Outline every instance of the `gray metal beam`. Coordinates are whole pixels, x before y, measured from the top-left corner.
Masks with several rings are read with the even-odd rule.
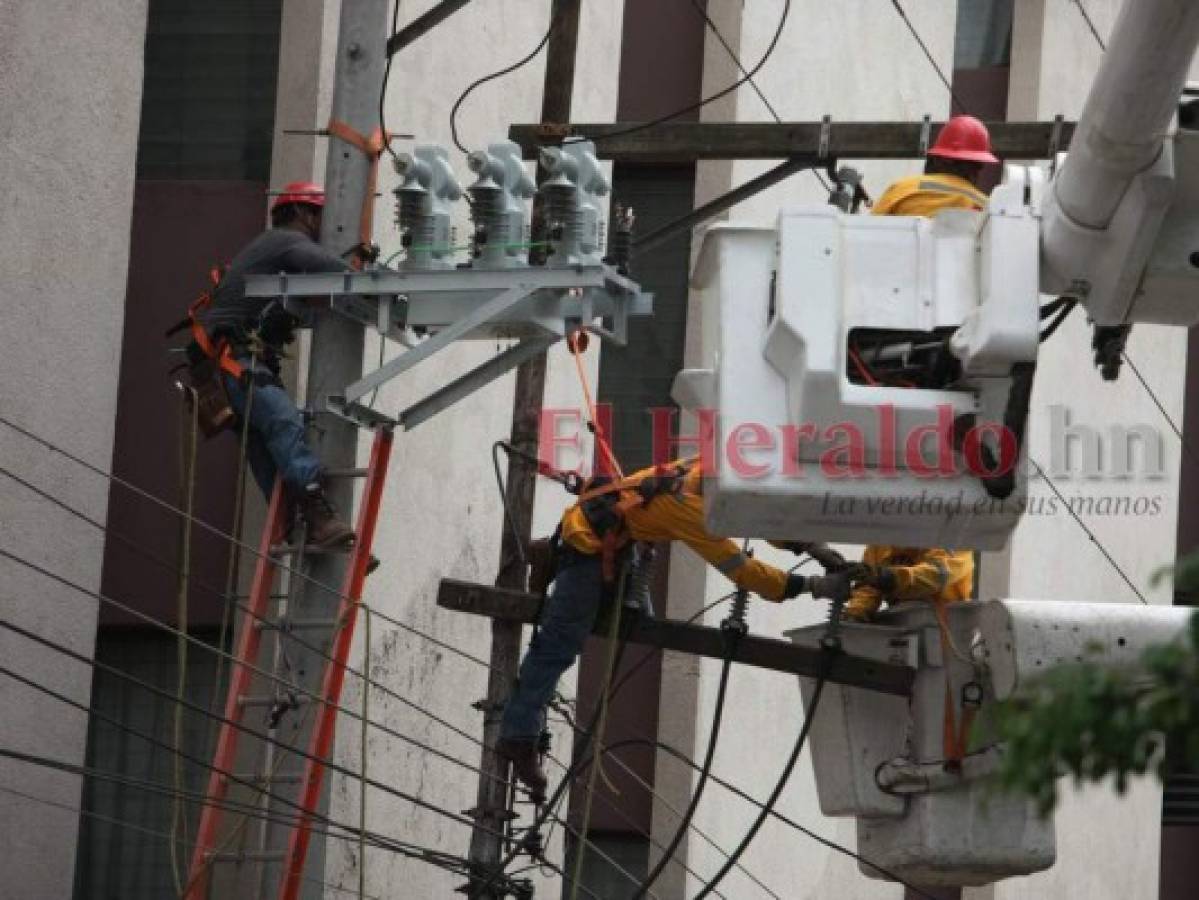
[[[797,156],[825,156],[839,160],[862,159],[916,159],[922,157],[922,138],[929,137],[922,122],[831,122],[826,126],[824,122],[740,123],[669,122],[624,135],[619,133],[636,127],[639,123],[519,124],[511,126],[509,136],[520,145],[526,159],[534,159],[540,146],[557,144],[567,137],[577,137],[595,141],[600,158],[639,163],[673,163],[715,159],[785,159]],[[1050,159],[1052,148],[1067,150],[1075,127],[1075,122],[987,122],[996,154],[1005,159]],[[932,121],[929,130],[934,137],[943,123]]]
[[[511,369],[542,352],[561,338],[554,333],[528,338],[500,353],[406,409],[400,415],[398,421],[403,428],[410,430],[462,399]]]
[[[501,317],[508,310],[529,296],[529,289],[522,286],[514,286],[502,292],[466,316],[362,378],[347,386],[344,393],[345,400],[352,403],[379,386],[404,372],[490,320]]]

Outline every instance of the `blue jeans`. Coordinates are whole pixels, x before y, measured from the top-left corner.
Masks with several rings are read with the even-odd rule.
[[[600,558],[570,554],[556,572],[552,590],[541,616],[540,627],[522,661],[517,684],[505,707],[501,728],[501,738],[523,740],[536,739],[543,728],[545,711],[561,677],[576,661],[593,626],[604,596]]]
[[[320,461],[308,445],[302,416],[287,392],[276,384],[257,384],[253,387],[246,452],[248,464],[258,485],[269,501],[277,475],[281,475],[292,497],[298,496],[308,484],[319,480],[322,469]],[[239,418],[243,420],[248,391],[229,375],[222,373],[231,406]],[[242,364],[248,366],[248,360],[241,360]]]

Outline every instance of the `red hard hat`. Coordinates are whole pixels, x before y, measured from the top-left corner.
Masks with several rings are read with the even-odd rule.
[[[951,118],[940,131],[934,145],[928,150],[928,155],[984,163],[999,163],[999,159],[991,153],[990,138],[986,126],[977,118],[967,115],[959,115]]]
[[[281,206],[296,203],[303,203],[322,208],[325,204],[325,193],[323,187],[315,183],[306,181],[294,181],[285,185],[276,197],[271,205],[271,212]]]

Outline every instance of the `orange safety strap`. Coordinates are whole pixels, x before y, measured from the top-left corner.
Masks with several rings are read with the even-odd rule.
[[[386,137],[380,127],[376,127],[368,138],[343,121],[331,118],[327,126],[328,133],[355,147],[367,157],[370,164],[365,195],[362,205],[359,229],[359,240],[361,245],[370,245],[373,235],[374,196],[377,190],[379,165],[383,152],[390,140],[390,133]]]
[[[236,380],[240,381],[246,370],[233,358],[232,349],[227,340],[223,338],[214,344],[210,336],[200,323],[196,315],[212,304],[212,293],[205,291],[188,307],[188,315],[192,337],[203,353],[215,362],[219,368],[227,373]],[[215,265],[210,271],[209,275],[214,287],[220,282],[221,272]]]
[[[580,328],[567,337],[567,342],[573,355],[588,412],[589,422],[597,442],[611,469],[617,475],[619,480],[624,481],[624,473],[617,460],[598,421],[596,409],[583,366],[581,354],[586,345],[585,340],[585,333]]]
[[[974,706],[963,707],[960,723],[956,715],[956,702],[954,697],[950,675],[950,660],[953,653],[953,647],[946,610],[947,601],[939,598],[933,601],[940,633],[943,661],[946,674],[943,722],[943,753],[947,767],[958,768],[967,752],[971,730],[977,711]]]

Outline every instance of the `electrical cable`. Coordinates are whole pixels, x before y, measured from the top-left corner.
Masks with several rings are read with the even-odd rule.
[[[172,571],[177,571],[177,565],[155,556],[130,539],[111,528],[97,522],[0,466],[0,473],[87,523],[92,525],[146,559]],[[351,666],[345,664],[345,671],[477,746],[484,747],[481,741],[429,710]],[[176,630],[167,624],[106,596],[90,591],[40,568],[32,567],[36,571],[104,604],[110,605],[162,630],[175,634]],[[477,774],[482,771],[450,755],[376,721],[369,721],[371,726],[390,736],[404,741],[429,753]],[[214,647],[196,638],[189,638],[192,642],[215,654],[219,661],[242,665],[221,643]],[[337,662],[327,651],[289,631],[284,634],[290,640],[329,662]],[[277,630],[280,626],[243,604],[234,600],[233,606],[261,626]],[[259,667],[243,664],[253,671],[290,690],[298,690],[308,696],[316,696],[292,683]],[[192,585],[219,595],[215,587],[193,578]],[[339,705],[334,707],[341,713],[354,718],[359,715],[353,710]]]
[[[149,491],[78,456],[0,414],[0,423],[43,447],[60,455],[97,475],[178,516],[185,516],[183,511]],[[372,607],[372,612],[378,619],[417,636],[451,653],[471,661],[490,670],[494,668],[490,663],[451,644],[441,640],[409,624],[386,614]],[[276,568],[304,581],[333,598],[356,602],[342,594],[341,591],[282,561],[275,561]],[[258,548],[236,538],[198,517],[192,516],[193,523],[201,529],[252,554],[257,560],[264,557]]]
[[[762,825],[773,809],[786,785],[803,749],[824,689],[826,673],[822,672],[816,679],[812,699],[805,713],[803,723],[791,754],[774,789],[741,842],[714,877],[708,882],[694,900],[702,900],[713,892],[751,843]],[[831,660],[831,651],[827,651],[826,663]]]
[[[722,723],[726,694],[736,642],[730,635],[721,673],[710,730],[709,739],[697,784],[692,792],[689,804],[671,840],[655,865],[633,895],[632,900],[642,900],[672,860],[677,849],[688,830],[708,782]],[[594,764],[600,762],[597,756]]]
[[[595,136],[592,140],[596,143],[649,129],[695,111],[730,94],[743,85],[751,81],[754,76],[758,74],[772,55],[781,37],[790,12],[791,0],[784,0],[783,9],[778,24],[765,52],[756,65],[744,75],[725,88],[709,96],[660,117],[624,129]],[[580,136],[567,141],[584,140]]]
[[[186,842],[173,838],[169,833],[146,827],[130,821],[105,815],[83,807],[74,806],[24,792],[4,785],[0,785],[0,793],[5,793],[25,800],[109,825],[166,841],[174,840],[179,845],[186,846]],[[384,900],[374,895],[362,895],[358,892],[309,876],[302,876],[305,882],[342,894],[359,896],[361,900]]]
[[[388,52],[386,59],[379,95],[378,114],[384,149],[398,162],[399,158],[392,146],[386,126],[386,117],[385,104],[387,89],[391,71],[394,54]],[[390,35],[394,36],[397,32],[400,6],[400,0],[394,0],[391,22]]]
[[[1040,332],[1039,339],[1039,343],[1045,343],[1060,327],[1077,305],[1077,299],[1073,298],[1058,298],[1066,300],[1058,310],[1055,318]],[[1052,306],[1052,303],[1045,306]]]
[[[202,706],[186,699],[176,700],[170,692],[108,664],[87,657],[51,640],[5,620],[0,620],[0,628],[6,629],[71,659],[168,701],[205,716],[212,715],[216,720],[245,734],[307,760],[318,762],[334,773],[356,780],[361,780],[370,787],[461,824],[474,827],[475,823],[467,817],[439,806],[418,796],[366,777],[332,760],[322,759],[304,749],[293,746],[219,714],[211,714]],[[245,786],[254,787],[253,782],[236,776],[174,746],[133,729],[116,719],[26,679],[1,666],[0,673],[30,686],[135,736],[172,751],[177,756]],[[304,807],[271,793],[275,799],[302,811]],[[503,838],[501,833],[485,829],[494,835]]]
[[[702,18],[741,73],[747,74],[746,70],[740,59],[699,0],[690,0],[691,6]],[[778,124],[783,124],[782,118],[752,77],[747,77],[748,83]],[[818,181],[826,192],[831,193],[832,189],[817,169],[808,169]]]
[[[120,542],[142,557],[173,572],[178,572],[178,565],[155,556],[127,537],[97,521],[0,466],[0,472],[42,498]],[[387,695],[414,709],[477,746],[484,747],[484,743],[418,704],[347,665],[346,671]],[[475,774],[494,778],[495,776],[378,722],[363,722],[390,736],[404,741]],[[73,589],[168,631],[174,631],[169,626],[109,598],[89,591],[62,579],[57,579]],[[285,636],[328,661],[334,661],[326,651],[290,632]],[[233,605],[251,618],[273,629],[279,626],[264,617],[256,614],[247,606],[234,600]],[[219,663],[237,660],[221,646],[218,651],[193,637],[192,642],[216,654]],[[202,581],[193,578],[192,584],[222,597],[232,596]],[[253,667],[257,673],[291,689],[296,686],[269,672]],[[664,800],[618,758],[616,763],[638,780],[656,797]],[[338,705],[338,711],[363,721],[357,712]],[[605,795],[600,796],[628,821],[628,816]],[[711,604],[701,612],[731,597],[731,593]],[[649,653],[638,662],[636,669],[655,654]],[[569,768],[551,755],[550,759],[564,769]],[[710,841],[697,827],[696,832]],[[300,691],[313,698],[312,692]],[[51,578],[53,573],[42,571]],[[374,612],[367,607],[368,616]],[[623,684],[623,680],[616,685],[617,689]]]
[[[477,88],[489,82],[505,76],[521,68],[533,60],[543,49],[547,45],[558,20],[558,15],[551,17],[551,21],[543,37],[532,51],[514,64],[477,79],[465,88],[451,108],[449,116],[449,121],[452,140],[456,147],[464,154],[469,152],[459,139],[456,122],[458,111],[468,96]]]
[[[891,0],[892,4],[902,19],[909,31],[920,47],[928,61],[950,94],[952,101],[962,113],[969,113],[968,109],[955,92],[950,81],[944,73],[921,36],[911,21],[899,0]]]
[[[49,450],[157,505],[181,516],[182,511],[148,491],[87,461],[1,415],[0,423]],[[145,558],[169,568],[173,565],[148,553],[134,542],[90,518],[11,472],[0,467],[0,472],[75,516],[125,543]],[[35,565],[0,551],[0,555],[6,555],[87,596],[120,609],[134,617],[168,631],[175,631],[169,626],[115,600],[84,588]],[[370,612],[382,619],[489,670],[493,668],[489,663],[407,624],[384,614],[372,607]],[[483,743],[430,711],[375,681],[370,681],[371,685],[479,746]],[[373,727],[477,773],[479,770],[378,723],[371,723]],[[193,521],[204,529],[260,557],[257,549],[234,538],[200,519],[193,517]],[[330,593],[340,596],[338,592],[308,575],[281,564],[279,568],[300,577]],[[223,659],[239,664],[232,654],[192,639],[207,650],[221,654]],[[271,673],[255,669],[260,674],[277,682],[286,683]],[[340,711],[352,717],[358,717],[354,710],[338,707]],[[310,648],[304,641],[293,634],[289,638]],[[346,665],[347,671],[361,678],[365,676]],[[243,604],[235,604],[244,611],[250,612]],[[256,616],[271,627],[276,625]],[[642,661],[647,661],[653,654],[647,654]],[[617,687],[630,675],[630,671]]]
[[[1073,518],[1091,541],[1134,593],[1142,604],[1149,605],[1149,602],[1131,579],[1106,548],[1097,538],[1066,499],[1056,485],[1037,462],[1029,456],[1028,461],[1045,481]]]
[[[845,846],[818,834],[782,813],[772,809],[768,815],[828,848],[840,853],[872,869],[888,879],[896,882],[926,900],[939,900],[906,880],[898,874],[873,862]],[[614,754],[627,746],[644,746],[664,752],[698,772],[699,765],[691,758],[675,747],[660,740],[644,738],[630,738],[613,743],[604,749],[605,754]],[[714,783],[759,809],[765,808],[765,804],[735,785],[713,774],[710,778]],[[620,759],[613,755],[614,760]]]
[[[1102,51],[1106,53],[1106,46],[1087,10],[1084,6],[1081,0],[1073,0],[1095,40]]]
[[[100,780],[141,790],[169,798],[175,793],[169,785],[142,778],[135,777],[7,748],[0,747],[0,757],[85,778]],[[411,858],[422,860],[436,867],[459,874],[465,873],[467,861],[462,858],[372,832],[372,845]],[[297,820],[264,813],[258,807],[235,801],[216,802],[197,792],[184,791],[183,795],[189,801],[234,812],[277,824],[294,825]],[[314,828],[314,833],[340,841],[357,841],[356,829],[332,820],[327,820],[329,827]]]

